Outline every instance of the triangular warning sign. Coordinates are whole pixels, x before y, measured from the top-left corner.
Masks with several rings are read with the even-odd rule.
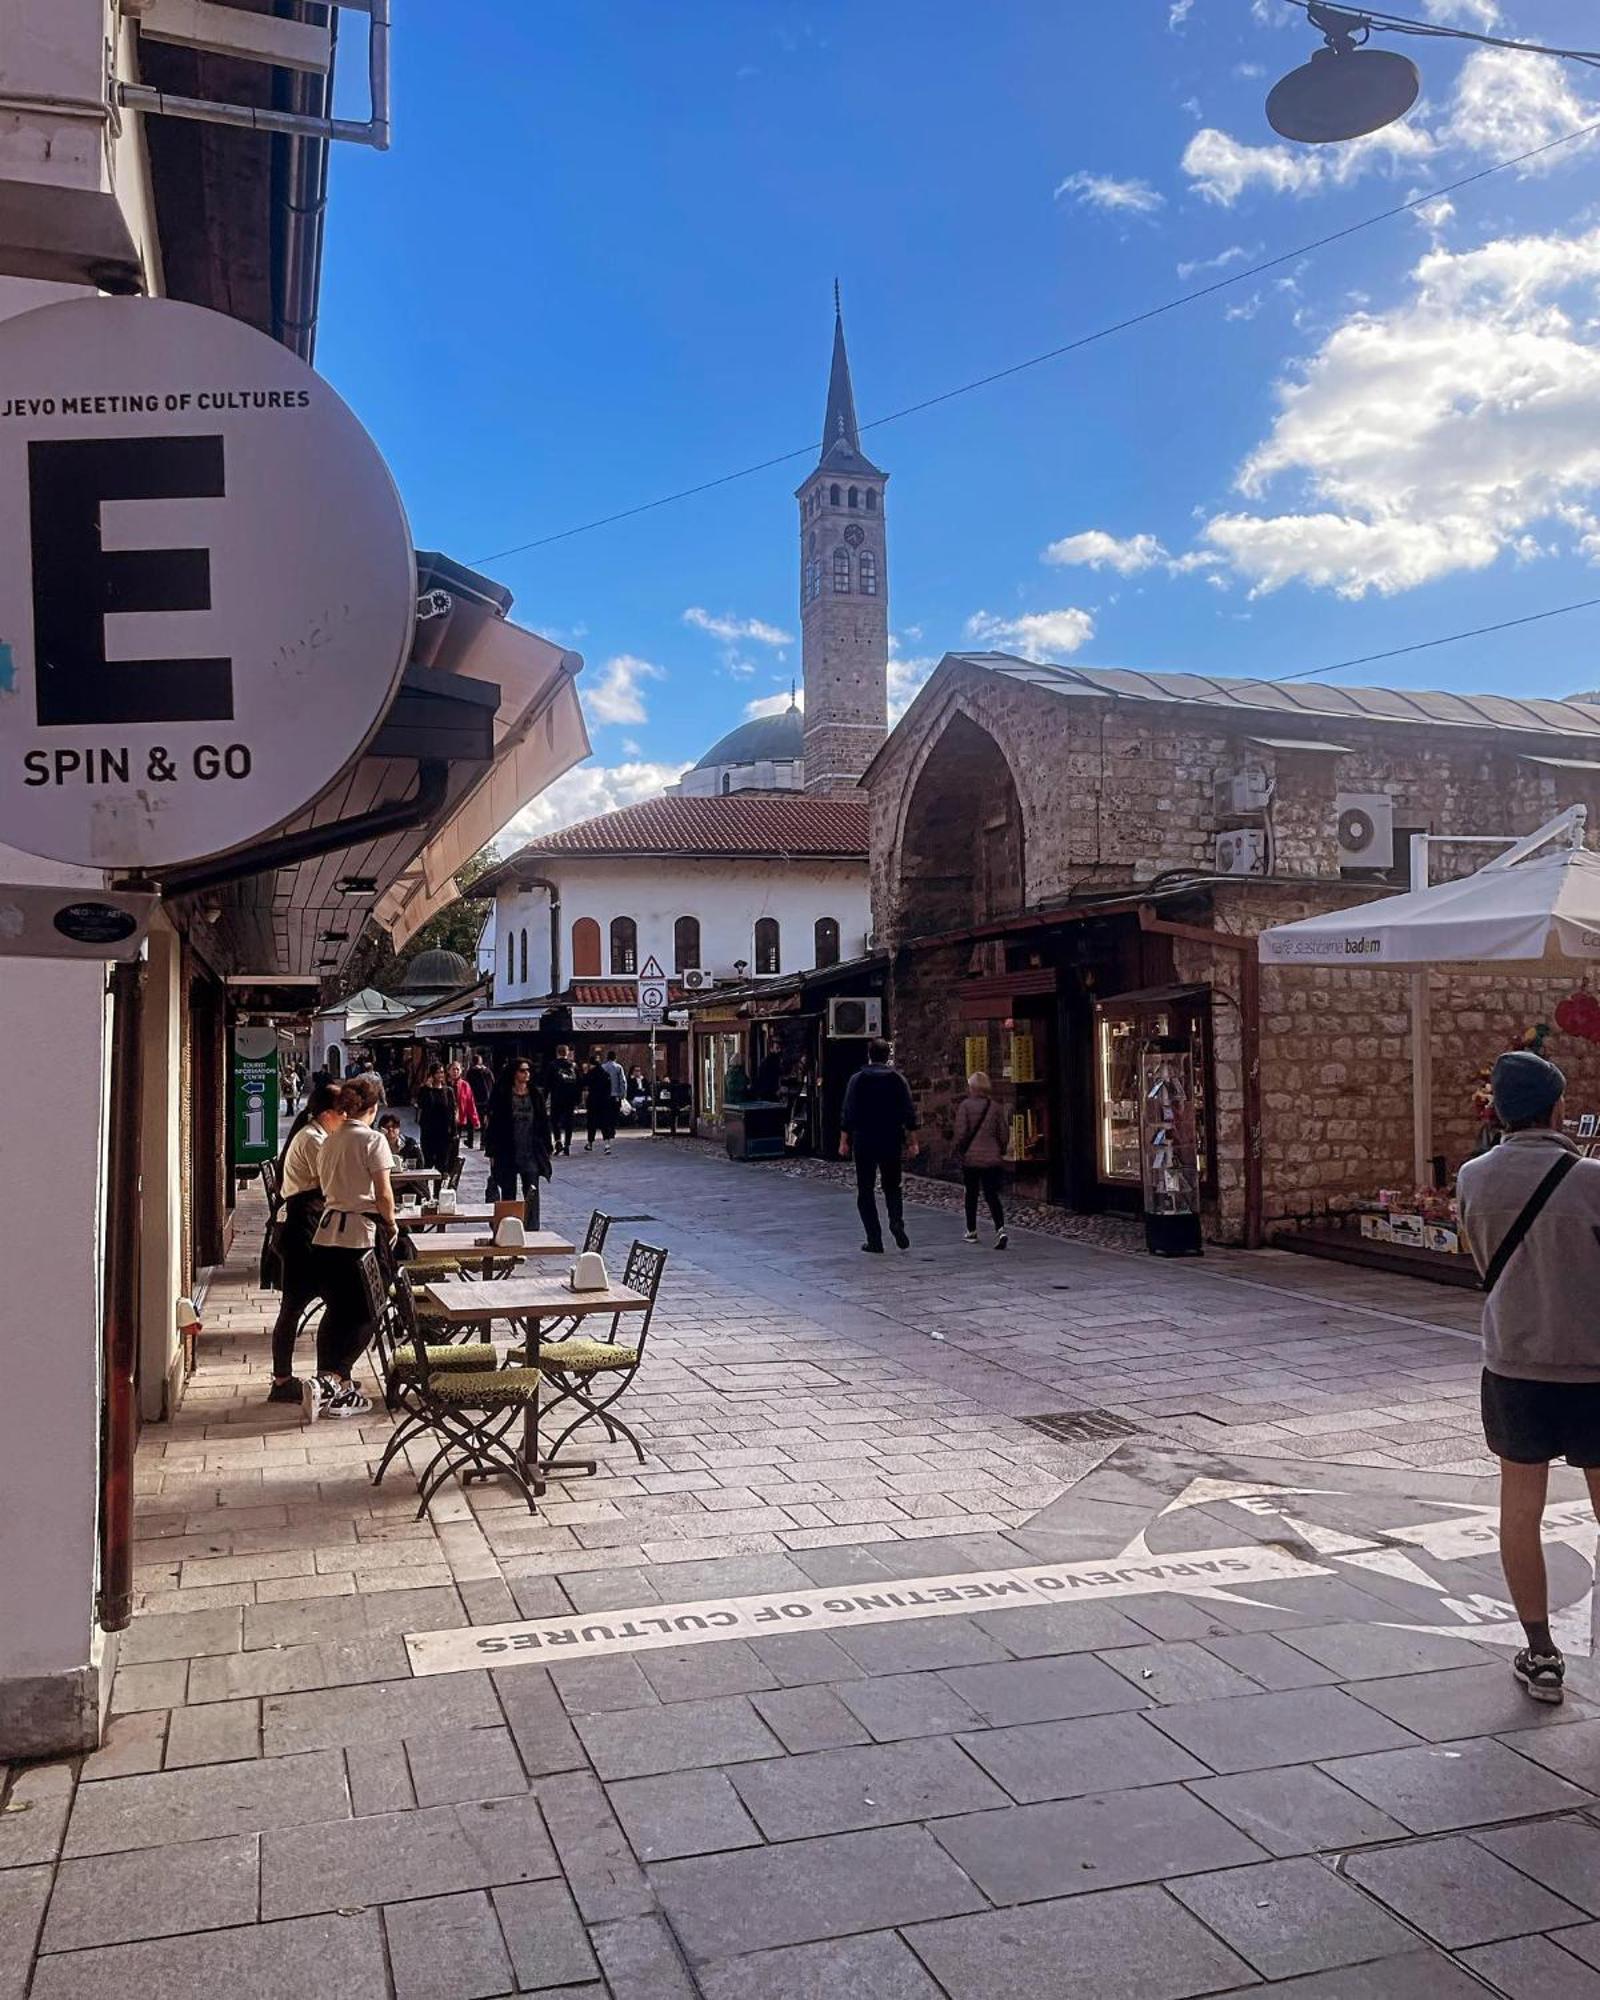
[[[662,980],[666,976],[656,956],[653,954],[648,957],[641,970],[639,976],[640,980]]]

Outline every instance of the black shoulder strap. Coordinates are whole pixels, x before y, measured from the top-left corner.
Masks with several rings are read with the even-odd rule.
[[[1482,1278],[1482,1289],[1486,1294],[1492,1292],[1513,1255],[1544,1207],[1566,1176],[1579,1162],[1576,1154],[1563,1153],[1544,1176],[1500,1242]]]

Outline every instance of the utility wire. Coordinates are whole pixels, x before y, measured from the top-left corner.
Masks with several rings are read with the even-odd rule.
[[[1472,41],[1486,46],[1565,59],[1600,67],[1600,52],[1561,48],[1490,35],[1479,31],[1382,12],[1357,4],[1348,10],[1352,20],[1398,34]],[[1318,0],[1286,0],[1309,15]]]
[[[1090,347],[1223,292],[1392,220],[1600,132],[1599,119],[1520,153],[1429,190],[1324,235],[1034,355],[861,424],[858,429],[865,433],[911,417]],[[817,453],[821,446],[814,442],[538,538],[471,559],[474,567],[535,551],[684,501]]]
[[[1594,597],[1518,617],[1321,666],[1257,678],[1257,684],[1276,684],[1304,680],[1396,658],[1526,626],[1600,606],[1600,597]],[[1248,678],[1242,682],[1229,682],[1230,687],[1251,684]]]

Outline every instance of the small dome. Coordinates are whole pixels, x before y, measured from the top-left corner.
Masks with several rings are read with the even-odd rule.
[[[431,949],[419,953],[407,967],[400,988],[407,992],[429,991],[438,992],[451,991],[472,983],[474,974],[466,958],[457,952],[444,949]]]
[[[757,717],[738,726],[713,745],[697,762],[695,769],[742,765],[765,761],[798,761],[803,757],[804,725],[801,709],[792,703],[787,710],[777,714]]]

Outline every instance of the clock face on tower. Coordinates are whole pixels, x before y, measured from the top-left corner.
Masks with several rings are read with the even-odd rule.
[[[859,524],[852,523],[844,530],[844,540],[853,547],[859,547],[865,538],[864,531]]]

